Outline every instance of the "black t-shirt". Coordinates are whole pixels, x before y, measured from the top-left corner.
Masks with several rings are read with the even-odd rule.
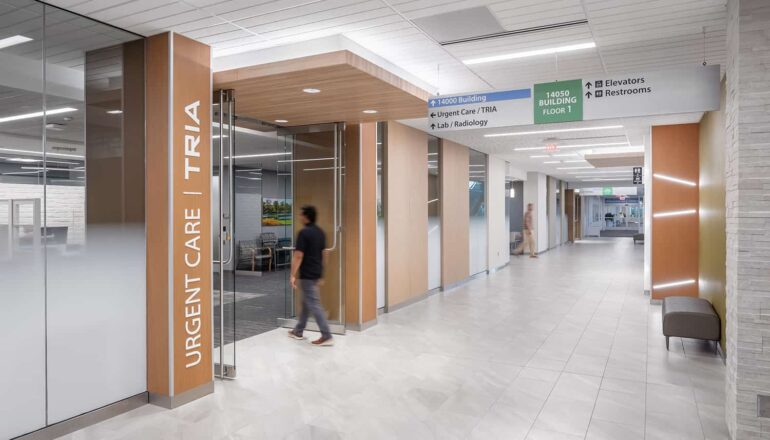
[[[304,253],[303,259],[299,269],[299,278],[309,280],[317,280],[322,277],[323,269],[323,252],[326,246],[325,235],[323,231],[314,224],[307,224],[299,233],[297,237],[295,249]]]

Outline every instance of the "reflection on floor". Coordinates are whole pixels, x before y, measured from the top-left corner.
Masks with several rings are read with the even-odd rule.
[[[68,436],[67,440],[104,439],[468,439],[565,439],[648,440],[727,439],[724,417],[724,365],[707,344],[672,339],[672,350],[667,352],[660,328],[660,306],[652,305],[642,293],[642,248],[625,239],[593,239],[551,250],[537,259],[514,257],[509,267],[391,314],[382,315],[378,325],[362,333],[350,332],[330,348],[313,347],[308,343],[288,339],[281,328],[240,342],[237,380],[216,383],[216,393],[172,411],[149,405]]]
[[[600,237],[632,237],[640,232],[637,230],[626,230],[618,229],[616,230],[604,230],[600,231]]]
[[[273,330],[277,328],[277,319],[287,317],[290,311],[291,304],[287,297],[286,287],[288,274],[287,270],[280,270],[272,272],[263,272],[261,276],[253,274],[238,272],[233,278],[233,271],[225,272],[225,291],[224,300],[225,344],[231,343],[234,339],[238,341]],[[219,292],[217,288],[213,293],[215,317],[219,315]],[[218,320],[215,320],[215,346],[219,346],[219,329]],[[219,273],[214,273],[214,286],[219,287]]]

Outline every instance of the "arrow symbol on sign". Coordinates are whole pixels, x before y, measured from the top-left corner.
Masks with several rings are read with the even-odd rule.
[[[590,81],[586,83],[586,87],[590,90],[590,89],[592,86],[591,82]]]
[[[431,124],[431,129],[435,129],[436,125],[435,124]]]
[[[435,106],[435,100],[431,100],[431,101],[430,105],[433,106]]]
[[[585,96],[590,99],[592,95],[593,94],[589,91],[587,92],[586,92]]]
[[[430,116],[431,118],[435,118],[436,114],[435,113],[431,113]]]

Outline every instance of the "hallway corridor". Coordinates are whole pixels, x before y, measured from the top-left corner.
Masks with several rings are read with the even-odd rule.
[[[709,344],[675,338],[668,353],[660,329],[660,305],[652,305],[642,292],[643,246],[634,246],[630,238],[599,238],[566,245],[543,254],[537,260],[513,257],[509,267],[390,314],[381,315],[378,325],[366,331],[336,338],[336,347],[320,348],[287,338],[283,328],[242,340],[238,346],[238,380],[216,382],[216,393],[172,411],[149,405],[62,438],[74,440],[97,439],[399,439],[565,439],[647,440],[727,439],[724,417],[724,366]]]

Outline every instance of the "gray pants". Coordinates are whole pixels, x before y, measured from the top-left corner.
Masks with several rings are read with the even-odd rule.
[[[302,293],[302,309],[296,326],[294,330],[296,334],[301,335],[305,328],[310,314],[312,314],[321,332],[323,337],[331,337],[329,326],[325,316],[325,312],[320,302],[320,291],[317,280],[312,280],[298,279],[300,289]]]

